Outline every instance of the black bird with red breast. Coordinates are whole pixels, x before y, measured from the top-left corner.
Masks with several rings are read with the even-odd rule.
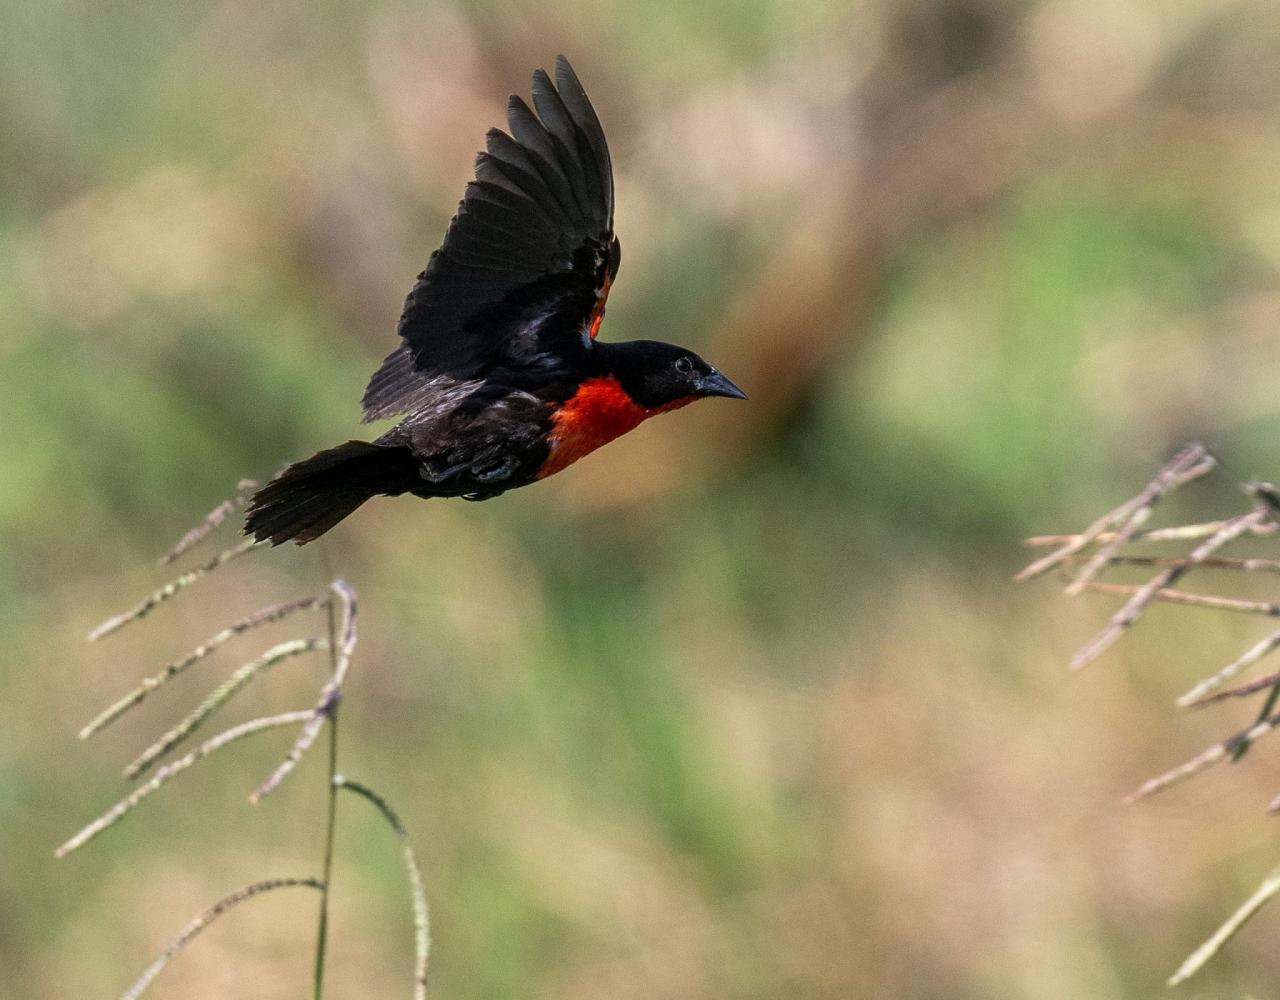
[[[363,396],[363,420],[404,418],[374,442],[350,441],[288,467],[253,497],[247,513],[246,533],[273,543],[314,541],[374,495],[487,499],[547,477],[655,415],[708,396],[746,397],[740,388],[690,350],[653,340],[609,344],[596,339],[620,260],[620,245],[613,232],[614,191],[610,156],[598,117],[570,64],[562,55],[555,63],[555,82],[541,69],[532,76],[533,110],[516,95],[508,104],[509,134],[492,128],[456,215],[408,297],[397,330],[403,341],[373,375]]]

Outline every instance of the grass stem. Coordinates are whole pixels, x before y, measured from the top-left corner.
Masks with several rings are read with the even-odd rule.
[[[327,946],[329,906],[335,840],[338,784],[338,740],[339,706],[336,702],[329,708],[327,787],[328,794],[326,826],[321,880],[322,885],[313,980],[313,1000],[322,1000]],[[340,668],[339,638],[335,602],[330,601],[328,609],[329,646],[334,676]],[[343,606],[346,619],[344,632],[350,631],[353,608],[348,604]]]

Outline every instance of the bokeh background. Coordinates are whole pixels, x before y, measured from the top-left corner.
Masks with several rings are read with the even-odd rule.
[[[1171,698],[1265,633],[1267,623],[1162,609],[1080,676],[1064,665],[1114,603],[1010,584],[1025,534],[1077,528],[1135,491],[1183,439],[1209,441],[1226,470],[1160,513],[1167,520],[1240,511],[1234,480],[1280,474],[1280,17],[1270,0],[932,0],[597,3],[59,0],[4,7],[0,42],[0,997],[115,996],[196,910],[246,881],[317,870],[323,819],[321,753],[257,809],[243,797],[285,752],[287,734],[261,737],[195,769],[79,854],[54,863],[50,849],[120,795],[119,768],[231,668],[309,621],[242,639],[89,745],[74,732],[106,702],[237,615],[343,575],[360,590],[362,639],[343,717],[342,768],[387,794],[414,833],[434,910],[433,996],[443,998],[1120,998],[1153,996],[1176,965],[1280,858],[1280,840],[1262,808],[1280,786],[1280,765],[1267,751],[1136,808],[1120,805],[1133,786],[1248,722],[1246,705],[1180,717]],[[358,433],[358,399],[371,368],[392,346],[401,298],[447,225],[487,126],[501,123],[505,97],[565,51],[599,107],[614,153],[624,258],[604,336],[668,338],[697,348],[750,391],[751,403],[709,402],[655,422],[547,483],[483,504],[374,501],[319,545],[255,555],[121,635],[89,647],[85,631],[165,578],[154,558],[236,484]],[[407,996],[411,951],[396,843],[354,798],[342,810],[329,992],[335,997]],[[308,993],[315,899],[285,892],[249,904],[202,937],[152,988],[155,998],[297,997]],[[1275,995],[1280,907],[1265,913],[1183,994],[1208,998]],[[226,717],[311,704],[324,662],[282,665]]]

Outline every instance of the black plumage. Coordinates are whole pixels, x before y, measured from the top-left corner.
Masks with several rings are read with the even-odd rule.
[[[728,380],[686,349],[649,342],[609,345],[594,340],[620,260],[620,246],[613,234],[614,193],[610,155],[599,119],[567,59],[557,58],[554,83],[542,69],[532,75],[532,109],[516,95],[508,102],[509,133],[491,129],[456,214],[406,300],[397,329],[402,341],[372,376],[361,401],[365,422],[401,416],[400,423],[371,443],[352,441],[291,466],[254,496],[245,530],[261,540],[306,542],[322,534],[374,494],[486,499],[550,474],[661,409],[704,395],[743,395]]]
[[[556,87],[541,69],[533,77],[534,112],[515,95],[508,104],[509,135],[493,128],[476,162],[476,178],[468,186],[439,250],[435,251],[406,300],[397,331],[404,342],[372,377],[362,400],[367,421],[411,412],[446,385],[477,377],[493,366],[545,370],[547,363],[540,355],[574,349],[573,340],[590,341],[580,327],[591,313],[619,259],[613,246],[613,183],[610,157],[599,120],[566,58],[556,59]]]

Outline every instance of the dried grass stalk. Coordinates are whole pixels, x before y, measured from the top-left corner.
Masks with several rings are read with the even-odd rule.
[[[227,910],[261,893],[291,886],[306,886],[322,892],[312,990],[317,999],[322,995],[326,954],[328,904],[339,788],[346,788],[373,804],[399,837],[412,900],[415,948],[414,1000],[425,999],[429,941],[429,915],[420,870],[403,824],[383,798],[365,786],[344,780],[337,772],[337,711],[357,640],[355,592],[341,579],[332,581],[327,595],[310,596],[266,607],[235,621],[182,657],[147,678],[88,723],[79,734],[86,739],[124,714],[155,690],[208,656],[237,635],[311,607],[328,607],[329,635],[282,642],[240,667],[183,719],[148,748],[124,770],[128,779],[139,775],[185,739],[260,674],[283,660],[319,649],[330,649],[332,670],[313,708],[255,719],[219,733],[184,756],[160,766],[153,776],[79,831],[55,851],[58,858],[67,855],[117,823],[163,785],[210,754],[248,735],[288,726],[301,727],[286,758],[249,797],[255,803],[272,791],[297,765],[329,721],[328,811],[322,877],[271,879],[247,885],[196,916],[124,995],[124,1000],[136,1000],[175,956],[198,934]],[[228,562],[265,545],[246,539],[160,587],[127,611],[108,619],[89,634],[93,642],[149,614],[154,608]],[[242,480],[235,496],[214,508],[199,525],[187,532],[161,561],[166,565],[205,540],[216,527],[244,503],[257,484]]]
[[[1155,592],[1151,599],[1156,601],[1248,614],[1254,614],[1272,617],[1280,617],[1280,603],[1241,599],[1165,588]],[[1145,587],[1094,581],[1090,581],[1085,589],[1093,591],[1126,595],[1136,595],[1144,591]]]
[[[287,659],[319,649],[327,648],[327,640],[318,636],[308,639],[292,640],[276,645],[260,657],[244,665],[234,672],[231,677],[207,696],[203,702],[179,723],[148,748],[124,770],[125,777],[130,779],[139,775],[158,759],[185,739],[210,716],[261,673]]]
[[[1015,576],[1016,581],[1023,582],[1034,578],[1054,568],[1094,542],[1107,529],[1119,524],[1120,528],[1108,538],[1096,568],[1091,561],[1081,576],[1086,579],[1105,563],[1111,552],[1130,538],[1149,516],[1152,507],[1166,493],[1180,485],[1211,470],[1215,464],[1212,457],[1201,444],[1190,444],[1182,449],[1157,475],[1142,492],[1095,521],[1080,535],[1070,537],[1060,549],[1030,564]]]
[[[302,723],[310,717],[311,711],[303,710],[255,719],[229,729],[206,741],[197,749],[183,757],[160,767],[152,778],[129,794],[55,850],[55,856],[61,858],[77,849],[119,821],[165,783],[200,760],[236,740],[267,730]]]
[[[275,878],[252,883],[229,895],[202,912],[187,925],[178,936],[144,972],[139,978],[122,996],[121,1000],[138,1000],[156,977],[190,942],[219,917],[241,903],[266,892],[289,887],[308,887],[324,892],[324,883],[315,878]]]
[[[272,792],[295,767],[314,742],[325,722],[331,718],[341,697],[341,691],[357,641],[356,602],[354,591],[343,580],[335,580],[330,586],[338,602],[342,617],[335,633],[338,637],[333,672],[321,691],[318,701],[286,757],[261,786],[251,793],[249,800],[255,804]]]
[[[1151,602],[1160,601],[1195,607],[1280,617],[1280,604],[1174,590],[1171,585],[1193,568],[1211,568],[1245,572],[1280,573],[1280,559],[1232,558],[1215,555],[1219,548],[1241,535],[1271,536],[1280,531],[1280,491],[1268,483],[1251,483],[1243,487],[1255,505],[1249,512],[1227,520],[1139,531],[1155,500],[1179,484],[1206,472],[1213,461],[1195,444],[1181,451],[1137,497],[1095,522],[1082,534],[1041,536],[1027,541],[1034,546],[1055,546],[1055,551],[1026,568],[1017,579],[1027,579],[1059,563],[1083,563],[1083,569],[1067,589],[1068,595],[1087,590],[1127,595],[1125,606],[1073,657],[1072,668],[1079,668],[1098,656],[1139,619]],[[1273,714],[1280,691],[1280,672],[1225,690],[1218,690],[1231,678],[1280,648],[1279,630],[1257,642],[1236,659],[1177,699],[1180,706],[1194,706],[1270,691],[1256,721],[1249,728],[1141,785],[1127,800],[1131,802],[1163,790],[1224,760],[1238,760],[1257,740],[1280,725],[1280,714]],[[1179,985],[1199,970],[1280,887],[1280,867],[1260,887],[1169,979],[1169,986]],[[1186,557],[1134,556],[1119,551],[1127,542],[1199,540],[1197,547]],[[1093,578],[1107,568],[1119,565],[1151,566],[1161,570],[1141,586],[1104,583]],[[1095,542],[1100,547],[1089,557],[1079,554]],[[1271,804],[1271,812],[1280,812],[1280,795]],[[1206,468],[1197,465],[1204,457]]]
[[[1263,572],[1280,574],[1280,559],[1244,558],[1213,556],[1205,559],[1196,565],[1203,569],[1217,569],[1242,572]],[[1131,565],[1135,566],[1162,567],[1188,565],[1190,561],[1185,557],[1177,557],[1113,555],[1108,562],[1113,566]],[[1081,563],[1085,560],[1080,556],[1072,556],[1066,561],[1070,563]],[[1218,528],[1222,526],[1223,522],[1218,522]]]
[[[272,605],[245,617],[221,630],[182,658],[167,665],[154,675],[144,679],[138,686],[98,715],[79,732],[79,739],[87,739],[118,718],[128,710],[140,703],[154,690],[213,653],[218,648],[231,639],[261,625],[282,620],[298,611],[313,607],[324,607],[329,598],[311,596],[293,601]]]
[[[1243,926],[1261,907],[1280,891],[1280,868],[1275,868],[1253,894],[1216,930],[1213,935],[1192,953],[1169,979],[1167,985],[1171,987],[1180,985],[1201,969]]]
[[[1258,525],[1269,519],[1269,512],[1262,507],[1229,520],[1216,532],[1194,549],[1184,564],[1167,567],[1138,589],[1124,607],[1114,615],[1108,625],[1083,647],[1071,661],[1071,669],[1079,669],[1095,659],[1138,621],[1144,611],[1158,592],[1168,587],[1193,567],[1254,525]]]
[[[1258,739],[1280,725],[1280,714],[1260,720],[1249,728],[1222,743],[1213,746],[1183,764],[1147,781],[1125,800],[1130,803],[1165,789],[1188,778],[1229,757],[1237,757]]]
[[[244,507],[250,497],[258,488],[258,482],[250,479],[238,481],[235,496],[219,504],[206,516],[202,522],[184,534],[175,545],[160,561],[161,566],[171,563],[201,542],[233,512]]]
[[[1207,705],[1231,698],[1246,697],[1264,690],[1280,686],[1280,673],[1275,673],[1242,685],[1218,692],[1192,704],[1192,707],[1203,707]]]
[[[220,553],[208,562],[177,577],[150,594],[132,608],[109,619],[92,630],[88,636],[89,641],[96,641],[133,622],[139,621],[160,604],[171,599],[183,590],[227,563],[267,544],[245,539],[236,545]]]
[[[1130,538],[1131,542],[1189,541],[1210,536],[1226,525],[1227,521],[1220,520],[1173,527],[1153,529],[1136,533]],[[1038,547],[1067,544],[1083,536],[1075,534],[1054,534],[1029,537],[1022,543],[1030,547]],[[1250,528],[1248,533],[1257,537],[1266,537],[1280,532],[1280,522],[1270,522]],[[1104,543],[1115,537],[1114,533],[1104,532],[1093,540]]]
[[[337,787],[350,791],[364,798],[376,807],[400,839],[406,872],[410,887],[415,935],[415,963],[414,1000],[425,1000],[430,942],[429,913],[427,901],[420,870],[407,832],[399,818],[384,798],[366,786],[348,779],[341,775],[336,775],[333,782]]]
[[[1237,689],[1214,696],[1212,692],[1232,677],[1258,662],[1280,646],[1280,630],[1266,637],[1215,674],[1203,680],[1188,692],[1178,698],[1176,704],[1180,707],[1197,707],[1241,691]]]
[[[1134,501],[1137,505],[1124,523],[1107,542],[1103,543],[1076,578],[1066,589],[1066,595],[1076,596],[1091,579],[1108,564],[1111,558],[1149,518],[1156,503],[1167,493],[1213,469],[1217,463],[1201,445],[1191,445],[1174,458]]]

